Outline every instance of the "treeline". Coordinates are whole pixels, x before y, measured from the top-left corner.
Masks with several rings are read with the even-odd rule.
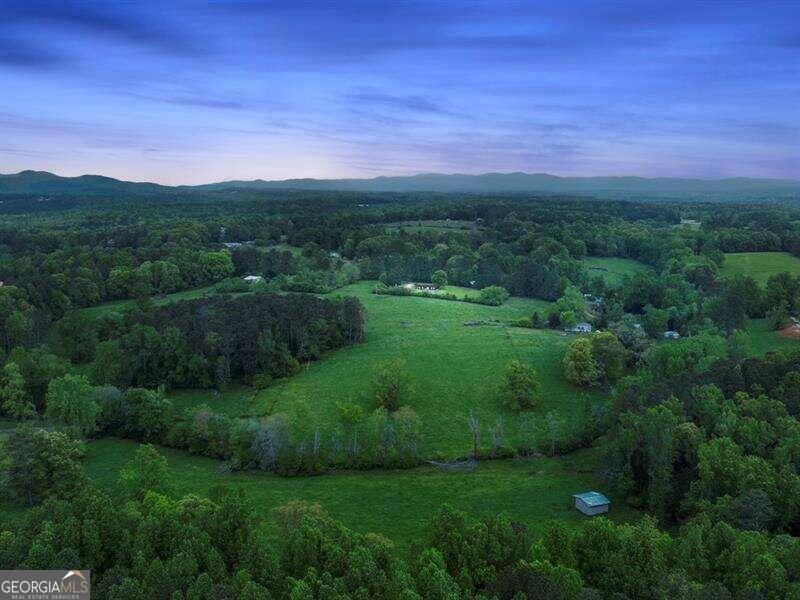
[[[602,291],[603,285],[589,274],[579,259],[588,256],[631,258],[654,267],[656,277],[684,277],[692,290],[705,294],[706,279],[715,277],[725,251],[785,250],[796,253],[800,247],[797,209],[777,206],[645,203],[517,195],[497,198],[415,194],[358,194],[313,192],[259,193],[245,192],[218,205],[219,194],[209,194],[209,199],[187,198],[142,201],[120,198],[118,203],[101,203],[63,214],[56,212],[10,218],[0,232],[0,278],[6,290],[0,291],[0,341],[6,354],[14,346],[40,344],[52,323],[72,310],[119,298],[142,298],[213,284],[235,275],[261,275],[283,290],[322,293],[361,278],[385,280],[390,286],[407,281],[427,281],[435,271],[443,271],[451,284],[480,288],[499,285],[515,295],[557,300],[570,284],[584,291]],[[386,228],[389,223],[452,219],[472,222],[475,226],[467,232],[444,228]],[[676,226],[684,214],[703,224],[699,230]],[[683,297],[666,305],[683,311]],[[670,317],[687,322],[685,314]]]
[[[351,297],[334,300],[301,294],[254,293],[240,296],[220,295],[156,306],[149,302],[140,303],[123,315],[107,313],[96,319],[81,313],[72,313],[58,323],[58,346],[72,361],[92,361],[91,370],[95,383],[115,385],[124,388],[131,386],[154,388],[158,386],[200,388],[225,385],[232,380],[245,380],[260,387],[268,385],[271,380],[292,375],[299,370],[300,363],[318,359],[325,352],[362,341],[364,329],[364,311],[359,301]]]
[[[411,553],[400,552],[391,541],[381,535],[356,533],[331,518],[318,506],[295,501],[275,509],[268,518],[241,492],[218,487],[206,498],[190,495],[177,498],[172,488],[166,461],[150,446],[142,446],[120,475],[117,495],[112,496],[89,485],[75,457],[81,449],[73,446],[60,455],[69,478],[59,475],[49,497],[37,508],[12,521],[0,522],[0,562],[14,569],[60,569],[66,563],[92,570],[92,593],[103,598],[336,598],[458,599],[462,598],[583,600],[593,598],[647,599],[680,598],[796,598],[800,593],[800,542],[793,538],[737,529],[726,523],[698,517],[671,534],[658,529],[649,517],[634,525],[618,525],[599,517],[572,529],[556,523],[537,535],[503,515],[487,515],[477,520],[446,504],[431,518]],[[53,440],[39,439],[34,445],[37,450]],[[44,431],[42,438],[61,435]]]

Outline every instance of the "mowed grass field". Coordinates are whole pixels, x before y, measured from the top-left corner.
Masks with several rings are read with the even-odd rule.
[[[541,531],[547,522],[554,519],[574,523],[588,519],[573,508],[571,495],[577,492],[603,488],[594,471],[599,458],[595,449],[584,450],[559,458],[542,458],[481,462],[474,471],[467,473],[447,473],[429,466],[406,470],[383,470],[338,473],[314,477],[285,478],[263,473],[220,474],[218,461],[160,447],[168,461],[175,493],[207,495],[211,488],[222,485],[244,488],[261,513],[268,517],[270,510],[292,500],[303,500],[319,504],[334,517],[355,531],[380,533],[391,539],[402,549],[409,549],[414,540],[425,539],[426,524],[443,503],[447,502],[475,516],[507,512],[514,520],[527,524],[534,532]],[[126,440],[105,439],[89,443],[85,464],[90,477],[112,495],[117,485],[119,471],[133,455],[137,443]],[[613,498],[609,517],[615,520],[634,520],[639,514]]]
[[[720,271],[721,276],[729,276],[740,274],[751,276],[761,285],[765,284],[770,276],[783,272],[787,272],[794,276],[800,275],[800,259],[786,252],[746,252],[744,253],[726,253],[724,262]]]
[[[484,443],[488,445],[489,431],[499,417],[503,417],[507,443],[516,441],[521,416],[503,407],[498,391],[507,365],[514,358],[536,367],[541,385],[541,402],[524,417],[539,420],[550,410],[556,410],[568,423],[583,412],[587,404],[603,399],[599,393],[580,390],[565,380],[561,363],[568,344],[573,339],[555,331],[510,327],[507,323],[546,309],[547,303],[531,299],[513,298],[498,307],[416,297],[386,296],[371,294],[375,282],[360,282],[338,290],[333,295],[354,295],[363,302],[367,315],[366,337],[363,343],[330,354],[296,375],[260,392],[249,412],[260,417],[280,413],[291,419],[330,424],[338,419],[337,403],[352,402],[360,404],[368,413],[375,408],[373,398],[375,374],[383,362],[398,358],[403,359],[411,381],[411,389],[405,402],[415,409],[422,422],[422,454],[454,457],[467,455],[471,447],[468,419],[471,411],[480,419]]]
[[[644,272],[652,270],[649,266],[634,260],[622,258],[596,257],[585,257],[581,261],[586,267],[590,275],[594,277],[599,275],[608,285],[615,286],[619,284],[626,275],[632,276],[640,272]]]

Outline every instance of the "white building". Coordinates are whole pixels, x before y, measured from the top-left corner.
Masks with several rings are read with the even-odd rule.
[[[263,277],[258,275],[249,275],[244,277],[243,278],[244,281],[251,284],[255,283],[259,283],[263,281]]]

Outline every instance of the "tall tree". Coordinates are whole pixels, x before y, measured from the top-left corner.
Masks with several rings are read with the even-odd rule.
[[[515,359],[508,363],[503,383],[501,387],[501,394],[505,405],[510,409],[521,411],[531,409],[539,399],[540,387],[536,372],[532,366],[526,365]]]
[[[3,367],[2,376],[2,380],[0,380],[0,401],[2,405],[3,412],[14,420],[22,420],[35,417],[37,413],[33,405],[29,400],[25,388],[25,382],[18,365],[14,362],[9,362]]]
[[[63,426],[77,435],[88,435],[95,430],[100,407],[94,400],[92,396],[92,386],[84,376],[68,374],[50,381],[46,396],[46,417],[51,420]]]

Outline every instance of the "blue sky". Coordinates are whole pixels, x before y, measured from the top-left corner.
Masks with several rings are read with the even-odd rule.
[[[523,171],[575,175],[800,177],[800,2],[574,2],[282,2],[49,2],[0,0],[0,173],[37,168],[67,175],[98,173],[127,179],[192,184],[233,178],[352,177],[437,172]]]

